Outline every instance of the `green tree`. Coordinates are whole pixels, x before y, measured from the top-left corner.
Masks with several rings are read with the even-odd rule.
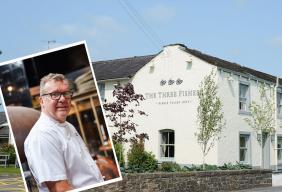
[[[250,104],[249,108],[250,112],[250,118],[245,118],[245,120],[249,125],[256,133],[257,134],[257,138],[261,146],[262,152],[262,157],[264,160],[264,154],[263,150],[265,143],[271,134],[275,133],[275,103],[274,92],[274,88],[270,87],[269,88],[269,94],[267,94],[265,85],[261,85],[259,89],[260,95],[260,99],[258,103],[254,101]]]
[[[205,168],[205,159],[207,155],[211,149],[214,145],[216,141],[220,139],[220,136],[225,124],[224,116],[222,110],[222,104],[220,98],[216,95],[218,95],[218,87],[214,80],[215,76],[215,72],[213,70],[209,75],[205,76],[204,80],[200,84],[200,88],[198,92],[199,105],[197,109],[197,116],[198,130],[195,134],[197,141],[201,147],[203,162],[203,171]]]
[[[155,155],[151,152],[149,152],[145,151],[144,146],[144,140],[140,139],[142,140],[140,140],[136,142],[132,142],[131,148],[128,153],[127,155],[128,159],[128,169],[132,171],[133,172],[152,172],[156,170],[158,168],[157,161],[155,158]]]

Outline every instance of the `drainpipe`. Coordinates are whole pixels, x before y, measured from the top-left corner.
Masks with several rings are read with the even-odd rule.
[[[275,112],[274,116],[275,130],[277,130],[278,130],[277,115],[277,90],[279,83],[279,79],[280,78],[276,77],[276,84],[274,88],[274,101],[275,99],[274,103],[275,107],[274,105],[275,109],[274,112]],[[274,140],[274,153],[275,153],[274,155],[275,161],[274,161],[276,165],[276,172],[278,169],[278,161],[277,157],[278,159],[277,154],[277,135],[276,131],[275,131],[274,136],[275,137]]]

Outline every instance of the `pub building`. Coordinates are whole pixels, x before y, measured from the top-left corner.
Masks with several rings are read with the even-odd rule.
[[[102,100],[109,102],[113,100],[112,92],[116,83],[124,84],[130,81],[134,86],[135,92],[144,96],[146,100],[139,103],[142,109],[149,116],[140,116],[134,120],[139,125],[137,129],[148,134],[150,139],[145,141],[145,150],[153,152],[159,162],[171,161],[183,165],[202,164],[202,153],[195,136],[197,129],[197,114],[198,100],[197,93],[201,81],[212,71],[216,71],[215,80],[218,86],[218,95],[223,105],[223,111],[226,124],[220,139],[210,151],[205,159],[207,164],[223,165],[225,163],[234,163],[238,162],[250,165],[254,168],[263,168],[277,170],[282,168],[282,80],[275,76],[215,57],[187,47],[182,44],[173,44],[165,46],[158,54],[103,61],[93,62],[94,70]],[[276,132],[270,136],[262,149],[258,139],[259,135],[246,123],[245,118],[250,118],[249,104],[253,101],[259,102],[260,96],[260,85],[264,85],[267,90],[274,89],[276,110],[275,125]]]

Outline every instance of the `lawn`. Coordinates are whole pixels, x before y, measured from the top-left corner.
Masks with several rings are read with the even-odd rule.
[[[11,166],[12,167],[5,167],[7,168],[3,167],[0,167],[0,175],[3,174],[16,174],[14,173],[20,174],[21,172],[20,173],[20,168],[16,168]]]

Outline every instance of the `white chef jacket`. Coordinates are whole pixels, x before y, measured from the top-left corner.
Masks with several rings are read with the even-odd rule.
[[[42,112],[39,119],[31,130],[25,141],[24,146],[25,154],[27,158],[30,169],[37,183],[40,192],[44,191],[49,191],[44,182],[49,181],[67,180],[74,188],[78,188],[104,181],[99,169],[90,154],[83,141],[73,126],[69,122],[60,123]]]

